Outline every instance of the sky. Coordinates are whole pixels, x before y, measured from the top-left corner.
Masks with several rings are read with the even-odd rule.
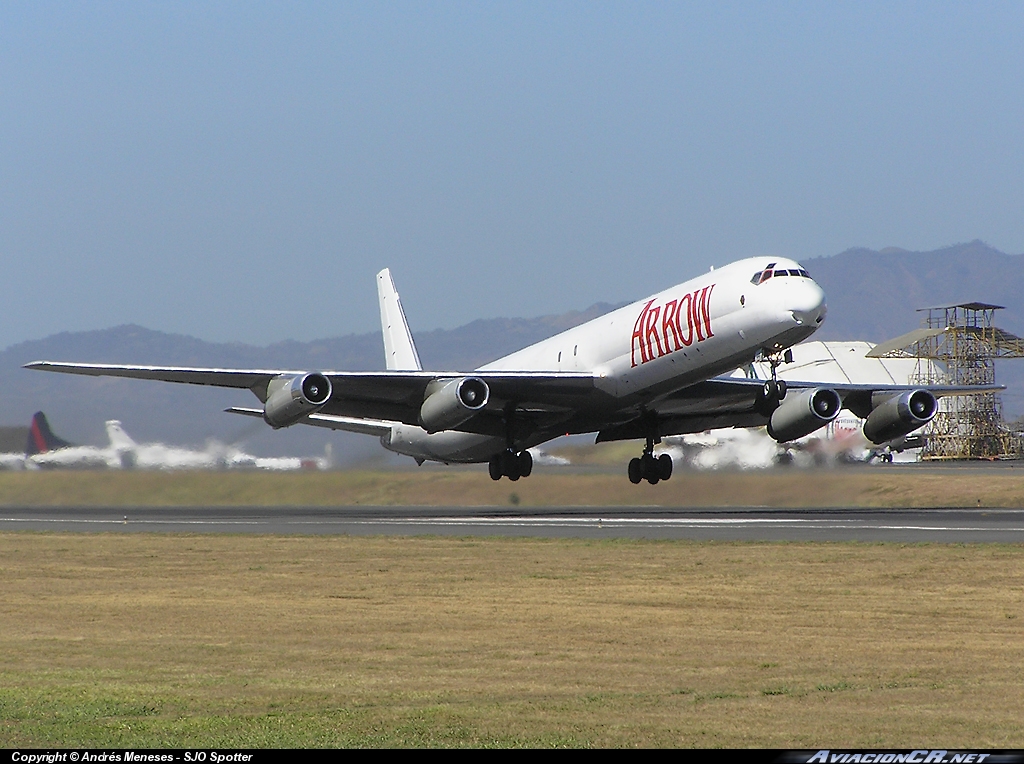
[[[927,250],[978,238],[1007,253],[1024,253],[1024,3],[689,3],[509,2],[429,3],[15,2],[0,3],[0,297],[4,305],[0,347],[53,334],[132,323],[209,340],[260,344],[378,330],[374,273],[390,266],[414,332],[498,316],[534,316],[635,299],[741,257],[776,253],[807,260],[858,246]]]

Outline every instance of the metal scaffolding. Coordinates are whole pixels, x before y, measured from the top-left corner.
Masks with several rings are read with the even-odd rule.
[[[915,357],[918,361],[912,384],[995,385],[995,360],[1003,358],[1024,358],[1024,340],[994,326],[994,313],[1004,306],[971,302],[918,310],[923,314],[922,328],[877,346],[868,354],[875,357]],[[995,392],[975,395],[944,397],[930,427],[921,459],[1019,459],[1024,455],[1020,436],[1009,429],[1003,421],[1000,397]],[[944,378],[935,364],[927,361],[938,361],[945,370]]]

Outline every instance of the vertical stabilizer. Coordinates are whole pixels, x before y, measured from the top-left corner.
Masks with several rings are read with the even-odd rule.
[[[72,444],[54,435],[43,412],[35,412],[30,425],[26,448],[26,455],[31,456],[71,446]]]
[[[125,432],[120,421],[116,420],[108,420],[105,424],[107,434],[112,448],[117,451],[134,449],[137,445],[133,439]]]
[[[397,292],[394,285],[389,269],[383,269],[377,276],[377,282],[381,316],[382,329],[387,369],[409,371],[423,369]]]

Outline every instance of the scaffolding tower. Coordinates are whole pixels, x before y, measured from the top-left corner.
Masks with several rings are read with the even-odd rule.
[[[924,315],[921,328],[875,347],[868,355],[875,357],[914,357],[918,362],[912,384],[995,385],[995,360],[1003,358],[1024,358],[1024,340],[994,326],[995,311],[1004,307],[978,302],[919,309]],[[1024,455],[1020,436],[1004,425],[1000,397],[994,391],[980,394],[944,397],[928,432],[922,459],[939,460],[970,459],[1019,459]]]

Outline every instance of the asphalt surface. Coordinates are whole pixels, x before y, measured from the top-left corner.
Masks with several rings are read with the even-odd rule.
[[[64,532],[118,532],[486,536],[520,536],[600,539],[623,538],[765,541],[1002,542],[1024,543],[1024,509],[816,509],[716,508],[694,509],[650,508],[387,507],[182,507],[160,508],[0,508],[0,529]]]

